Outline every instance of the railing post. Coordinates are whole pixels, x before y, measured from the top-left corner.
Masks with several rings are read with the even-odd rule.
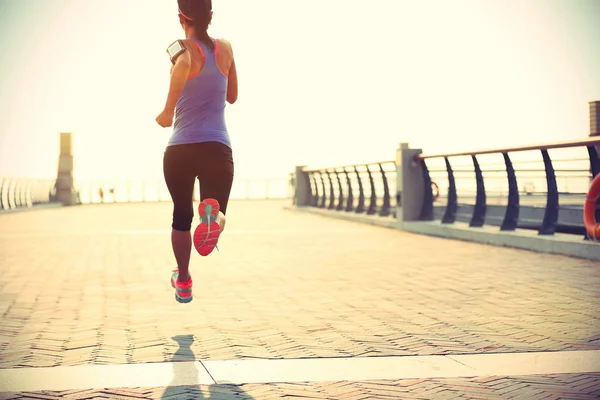
[[[13,191],[13,196],[14,208],[20,208],[21,204],[20,203],[20,196],[19,196],[21,185],[21,179],[17,179],[16,181],[15,179],[15,185]]]
[[[389,187],[385,172],[383,168],[381,162],[379,165],[380,172],[382,176],[384,191],[383,204],[381,209],[379,215],[383,217],[391,215],[390,214],[390,207],[391,207]]]
[[[338,170],[334,170],[338,184],[339,192],[338,204],[336,208],[337,211],[340,211],[344,209],[344,197],[342,185]]]
[[[509,191],[508,198],[508,202],[504,219],[500,229],[503,231],[515,230],[518,226],[519,206],[520,199],[519,198],[518,186],[515,171],[509,156],[507,152],[502,153],[504,158],[506,167]]]
[[[476,181],[476,201],[473,212],[472,218],[470,223],[470,227],[481,227],[484,225],[486,212],[486,195],[483,174],[477,159],[475,155],[472,155],[472,158],[474,166]]]
[[[0,210],[4,210],[5,209],[4,192],[4,187],[6,180],[5,178],[1,178],[0,176]]]
[[[353,168],[357,178],[359,189],[359,198],[356,210],[354,211],[357,213],[363,213],[365,210],[365,198],[363,185],[361,179],[360,174],[356,166]]]
[[[455,221],[458,207],[457,194],[455,180],[452,168],[448,158],[446,157],[444,158],[447,171],[449,185],[448,192],[448,197],[446,209],[442,221],[443,224],[453,224]]]
[[[591,181],[596,175],[600,174],[600,156],[597,150],[594,146],[587,146],[590,163],[590,169],[592,176],[592,177]]]
[[[21,196],[21,203],[22,207],[29,207],[28,204],[28,200],[27,193],[29,185],[29,180],[24,180],[21,187],[20,198]]]
[[[14,196],[16,181],[16,179],[12,179],[8,188],[7,196],[8,204],[9,205],[8,209],[12,209],[16,208],[16,205]]]
[[[11,179],[9,178],[5,178],[4,181],[1,196],[2,194],[2,200],[3,208],[4,210],[8,210],[12,207],[10,205],[9,194]]]
[[[335,208],[335,198],[334,189],[332,181],[330,172],[329,171],[325,171],[327,175],[329,184],[330,194],[328,210],[329,208],[330,210]]]
[[[424,194],[427,190],[431,193],[431,183],[427,186],[424,182],[424,177],[428,170],[424,167],[425,163],[415,160],[417,156],[422,153],[422,149],[411,149],[408,143],[400,143],[396,151],[396,180],[397,184],[396,203],[396,219],[399,228],[402,228],[405,222],[416,221],[422,219],[433,219],[432,212],[430,218],[423,218],[423,209],[427,208],[427,200]],[[433,205],[432,197],[429,205]]]
[[[8,178],[4,178],[0,187],[0,203],[2,206],[2,210],[6,210],[10,209],[10,205],[8,201],[8,190],[10,183],[10,179]]]
[[[323,172],[321,171],[318,172],[320,181],[321,181],[322,193],[321,201],[319,205],[319,208],[325,208],[327,198],[325,184],[325,180],[323,176]]]
[[[426,160],[421,160],[420,165],[422,172],[423,187],[422,192],[423,199],[422,202],[422,206],[419,218],[419,220],[428,221],[434,220],[434,209],[433,205],[434,201],[433,195],[432,182],[427,165]]]
[[[311,188],[311,200],[310,205],[316,208],[319,204],[319,191],[318,184],[316,178],[316,173],[312,172],[311,171],[310,176],[314,189],[314,193],[313,193]]]
[[[541,235],[553,235],[556,230],[556,224],[558,219],[559,207],[559,197],[555,173],[550,156],[549,155],[548,150],[541,150],[545,168],[547,187],[547,201],[543,221],[538,233]]]
[[[348,190],[347,204],[345,210],[346,212],[350,212],[353,210],[354,202],[353,192],[352,188],[351,179],[345,167],[344,169],[344,173],[346,178]]]
[[[20,194],[22,183],[22,181],[23,180],[19,179],[15,181],[15,186],[13,191],[13,195],[15,208],[20,208],[21,206],[21,201]]]
[[[21,184],[19,192],[19,202],[21,207],[27,207],[26,194],[27,187],[28,185],[28,181],[24,179]]]
[[[22,206],[21,197],[21,193],[23,182],[20,178],[16,182],[14,192],[15,204],[16,208],[20,208]]]
[[[376,213],[377,201],[377,196],[375,188],[374,181],[373,177],[368,165],[366,165],[367,170],[369,178],[370,185],[371,191],[370,202],[369,207],[367,211],[367,215],[372,215]]]
[[[32,192],[33,180],[29,180],[27,183],[27,186],[25,194],[25,203],[27,207],[32,207],[33,203],[32,202]]]

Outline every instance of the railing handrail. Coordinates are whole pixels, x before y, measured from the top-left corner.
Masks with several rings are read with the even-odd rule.
[[[310,173],[324,171],[332,171],[342,169],[358,167],[366,167],[374,165],[395,163],[395,160],[387,160],[383,161],[366,163],[363,163],[347,165],[331,167],[316,168],[308,169],[303,169],[303,172]]]
[[[600,145],[600,137],[598,138],[589,138],[576,140],[557,142],[546,144],[541,144],[513,147],[492,149],[467,152],[462,152],[442,154],[426,155],[420,154],[415,157],[416,160],[422,160],[434,158],[439,158],[480,155],[503,153],[554,149],[584,146],[595,146]]]

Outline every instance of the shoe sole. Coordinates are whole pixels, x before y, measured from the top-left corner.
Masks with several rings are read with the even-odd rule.
[[[208,256],[214,249],[218,242],[221,231],[220,225],[217,223],[220,207],[218,201],[215,199],[210,198],[202,201],[198,207],[198,212],[201,221],[194,233],[194,245],[198,253],[202,256]]]
[[[180,303],[188,303],[192,301],[193,299],[193,295],[190,291],[190,296],[188,297],[180,297],[178,293],[178,290],[173,279],[171,279],[171,283],[172,287],[176,290],[175,295],[175,299]]]
[[[176,293],[175,295],[175,299],[180,303],[186,304],[191,302],[193,299],[192,295],[191,295],[187,298],[178,297],[180,296]]]

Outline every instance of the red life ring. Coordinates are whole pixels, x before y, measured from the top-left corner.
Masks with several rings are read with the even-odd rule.
[[[432,182],[432,187],[434,190],[433,197],[433,201],[436,201],[438,199],[439,195],[439,189],[438,185],[434,182]]]
[[[590,237],[594,240],[600,240],[600,222],[596,221],[595,215],[596,209],[596,204],[597,200],[600,196],[600,174],[598,174],[593,180],[584,204],[584,223],[587,231]]]

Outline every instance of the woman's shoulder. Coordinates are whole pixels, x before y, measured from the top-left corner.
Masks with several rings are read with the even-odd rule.
[[[226,39],[222,38],[215,38],[215,39],[219,44],[219,46],[224,46],[228,48],[232,48],[231,42]]]
[[[214,40],[216,40],[218,44],[220,53],[223,53],[228,55],[228,57],[233,58],[233,51],[231,43],[227,40],[223,38],[218,38]]]

